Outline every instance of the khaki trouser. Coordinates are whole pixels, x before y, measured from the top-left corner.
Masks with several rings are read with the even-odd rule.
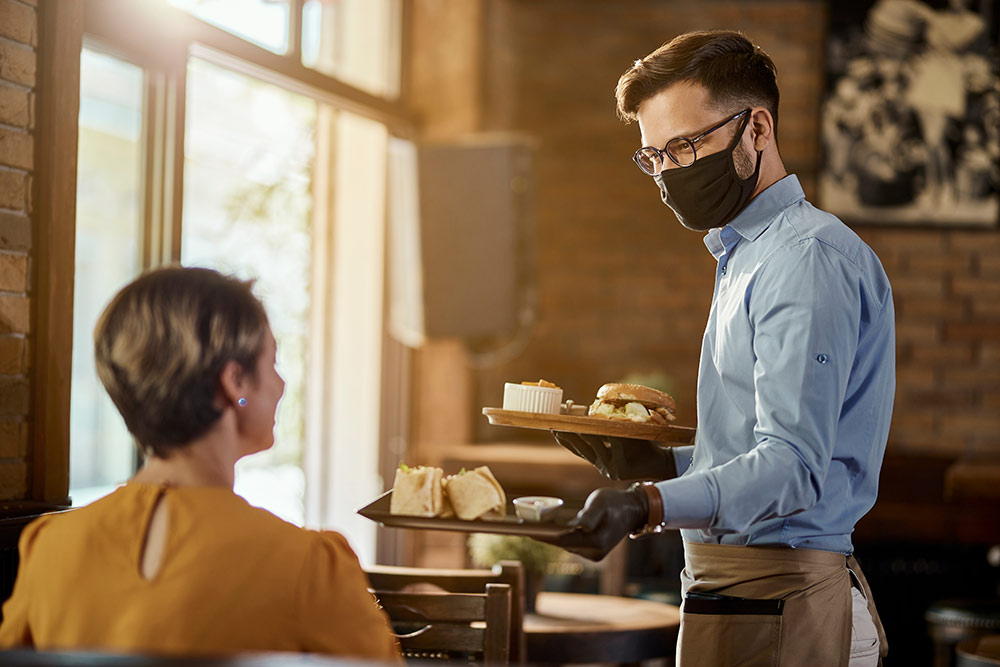
[[[773,666],[778,667],[848,667],[852,628],[851,573],[867,596],[869,610],[881,641],[881,656],[886,655],[888,646],[867,582],[853,557],[826,551],[780,547],[749,547],[685,542],[686,567],[681,575],[683,606],[677,650],[677,667]]]

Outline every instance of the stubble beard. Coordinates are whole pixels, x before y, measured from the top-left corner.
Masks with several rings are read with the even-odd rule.
[[[751,152],[741,141],[735,148],[733,152],[733,157],[735,169],[739,179],[746,180],[754,173],[756,166],[755,156]]]

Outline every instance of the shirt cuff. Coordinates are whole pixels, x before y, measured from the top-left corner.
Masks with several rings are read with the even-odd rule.
[[[663,500],[664,525],[671,528],[707,528],[715,515],[716,504],[705,475],[699,474],[660,482],[655,485]]]

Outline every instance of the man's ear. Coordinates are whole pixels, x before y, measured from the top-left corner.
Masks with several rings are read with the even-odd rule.
[[[237,405],[238,398],[246,396],[246,375],[240,365],[235,360],[230,360],[224,366],[219,378],[220,396],[223,404],[222,407]]]
[[[752,110],[750,123],[751,127],[751,134],[755,151],[761,151],[774,141],[774,127],[773,118],[770,113],[766,108],[762,107]]]

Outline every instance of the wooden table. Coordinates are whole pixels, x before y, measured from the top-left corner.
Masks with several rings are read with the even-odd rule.
[[[633,663],[645,660],[673,657],[680,623],[679,607],[652,601],[614,596],[542,592],[537,596],[536,613],[526,615],[524,626],[528,663]]]

